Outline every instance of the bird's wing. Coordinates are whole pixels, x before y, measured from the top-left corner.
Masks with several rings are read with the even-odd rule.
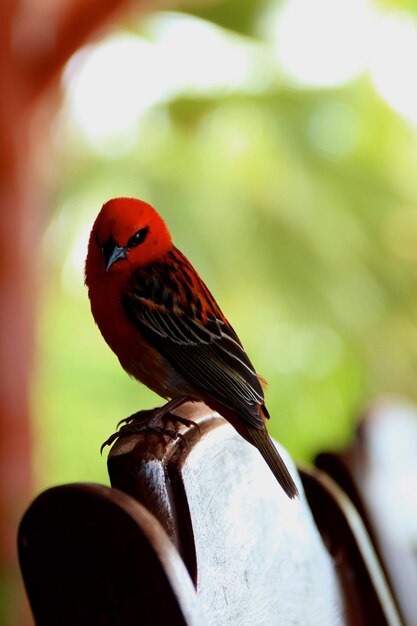
[[[123,295],[123,305],[127,315],[141,334],[185,379],[201,393],[236,411],[242,419],[254,428],[263,428],[263,420],[258,407],[264,403],[263,391],[257,375],[234,330],[227,322],[207,288],[194,271],[193,282],[198,280],[202,284],[197,292],[193,289],[191,293],[204,293],[205,299],[210,298],[207,317],[194,313],[201,307],[190,300],[189,292],[186,299],[181,298],[181,286],[176,285],[175,298],[167,285],[172,286],[176,279],[172,272],[172,267],[166,268],[159,264],[148,272],[138,271]]]

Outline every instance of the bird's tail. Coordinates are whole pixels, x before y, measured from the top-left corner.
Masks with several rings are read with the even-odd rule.
[[[258,449],[268,465],[281,486],[290,499],[300,496],[296,485],[291,475],[279,453],[272,441],[266,429],[259,429],[252,427],[247,427],[250,438],[252,442]]]

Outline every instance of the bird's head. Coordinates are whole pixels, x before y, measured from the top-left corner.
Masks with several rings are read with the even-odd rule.
[[[172,246],[171,236],[164,222],[157,212],[147,203],[137,199],[123,197],[110,200],[104,204],[96,219],[91,232],[86,263],[86,277],[99,274],[130,274],[133,269],[146,266],[151,263],[160,259],[169,251]]]

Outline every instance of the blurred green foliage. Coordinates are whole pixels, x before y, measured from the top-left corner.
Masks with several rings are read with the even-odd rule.
[[[38,358],[33,390],[36,425],[36,466],[39,486],[70,480],[106,480],[105,460],[99,456],[99,447],[121,419],[136,410],[157,404],[161,400],[126,376],[94,326],[80,272],[82,246],[77,243],[88,230],[102,203],[110,197],[129,194],[149,201],[161,212],[171,230],[176,245],[186,253],[207,283],[240,336],[258,371],[268,380],[267,403],[272,417],[269,430],[299,459],[310,460],[317,451],[344,444],[350,436],[360,409],[378,393],[402,393],[414,398],[417,355],[417,194],[416,185],[417,157],[414,132],[375,93],[368,79],[363,77],[339,89],[306,90],[278,80],[250,93],[233,92],[223,97],[184,97],[150,109],[126,154],[96,154],[81,136],[74,135],[68,145],[58,141],[55,160],[59,176],[51,203],[50,223],[45,235],[45,279],[38,335]],[[198,15],[254,38],[255,3],[233,0],[200,9]]]

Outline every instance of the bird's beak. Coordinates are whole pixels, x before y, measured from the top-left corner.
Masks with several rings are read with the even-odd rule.
[[[121,259],[126,258],[126,249],[117,245],[118,244],[111,237],[104,245],[102,249],[105,263],[105,267],[106,273],[114,263]]]

